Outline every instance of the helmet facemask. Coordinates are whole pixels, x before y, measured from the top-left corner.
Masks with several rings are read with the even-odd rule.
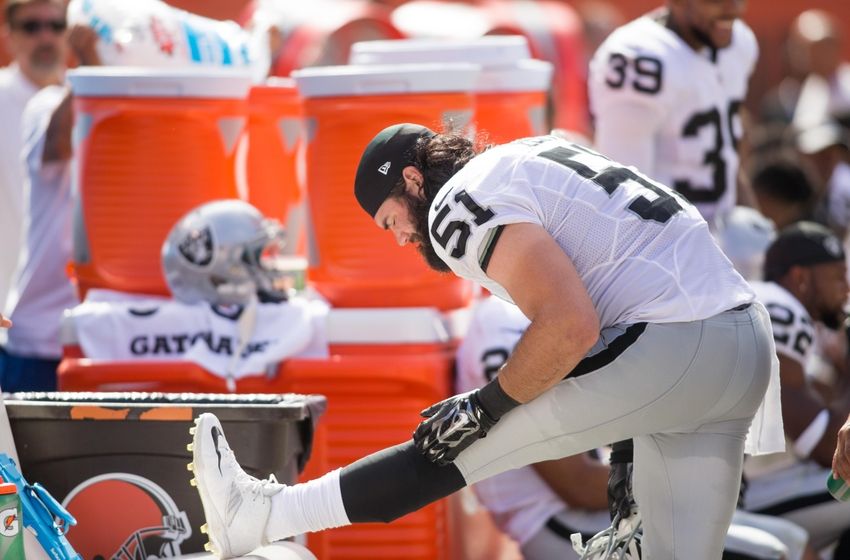
[[[246,244],[242,257],[242,261],[245,265],[256,287],[256,294],[261,303],[286,301],[293,282],[288,272],[286,250],[285,231],[276,220],[265,219],[262,224],[264,235],[253,242]]]

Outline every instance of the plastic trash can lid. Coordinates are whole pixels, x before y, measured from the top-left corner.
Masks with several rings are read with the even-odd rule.
[[[138,412],[153,409],[192,409],[192,416],[196,416],[202,412],[214,412],[222,421],[261,420],[302,420],[322,414],[326,407],[326,397],[319,395],[279,394],[225,394],[201,393],[116,392],[25,392],[5,395],[5,404],[10,418],[55,419],[90,419],[84,416],[75,418],[71,413],[71,409],[78,407],[113,409],[129,412],[122,417],[100,418],[107,420],[160,420],[169,418],[152,416],[146,417]]]
[[[307,98],[318,97],[351,96],[390,94],[468,92],[473,91],[480,71],[480,66],[468,63],[436,63],[431,64],[361,65],[314,67],[298,70],[292,73],[302,96]]]
[[[242,99],[246,97],[252,82],[250,73],[243,69],[189,68],[172,69],[112,66],[114,67],[83,67],[68,71],[67,76],[75,95],[89,97],[178,98]]]
[[[368,41],[358,42],[352,45],[349,64],[390,64],[444,62],[468,62],[488,66],[508,65],[531,57],[527,39],[519,35],[507,36],[486,36],[474,39],[413,39]]]

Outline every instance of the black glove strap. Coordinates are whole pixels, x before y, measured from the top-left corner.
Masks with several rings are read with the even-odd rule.
[[[499,420],[502,416],[520,404],[520,403],[507,394],[500,385],[497,377],[479,390],[477,394],[478,403],[483,411],[495,422]]]

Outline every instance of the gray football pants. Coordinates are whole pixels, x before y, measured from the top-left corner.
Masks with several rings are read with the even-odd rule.
[[[609,364],[577,378],[569,377],[539,397],[505,415],[489,434],[460,454],[455,463],[468,485],[520,466],[580,453],[616,441],[634,438],[634,492],[643,519],[645,559],[654,560],[716,560],[721,557],[724,539],[738,498],[746,434],[767,387],[771,367],[772,335],[768,314],[759,303],[740,310],[731,310],[708,319],[687,323],[650,324],[634,343]]]

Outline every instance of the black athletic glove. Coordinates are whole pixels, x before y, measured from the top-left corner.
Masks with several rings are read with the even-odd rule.
[[[433,405],[420,413],[426,419],[418,426],[413,435],[415,446],[432,462],[442,467],[454,461],[460,453],[477,440],[486,436],[503,414],[519,404],[502,390],[497,378],[481,389],[454,396]]]
[[[471,392],[455,396],[435,404],[420,413],[427,419],[420,423],[413,435],[414,442],[418,449],[432,462],[442,466],[451,463],[460,453],[478,439],[485,437],[490,428],[496,424],[497,420],[489,416],[481,407],[476,390]]]
[[[621,520],[629,517],[635,505],[632,489],[632,475],[633,465],[632,440],[626,440],[613,444],[607,490],[609,511],[612,521],[619,514]]]

